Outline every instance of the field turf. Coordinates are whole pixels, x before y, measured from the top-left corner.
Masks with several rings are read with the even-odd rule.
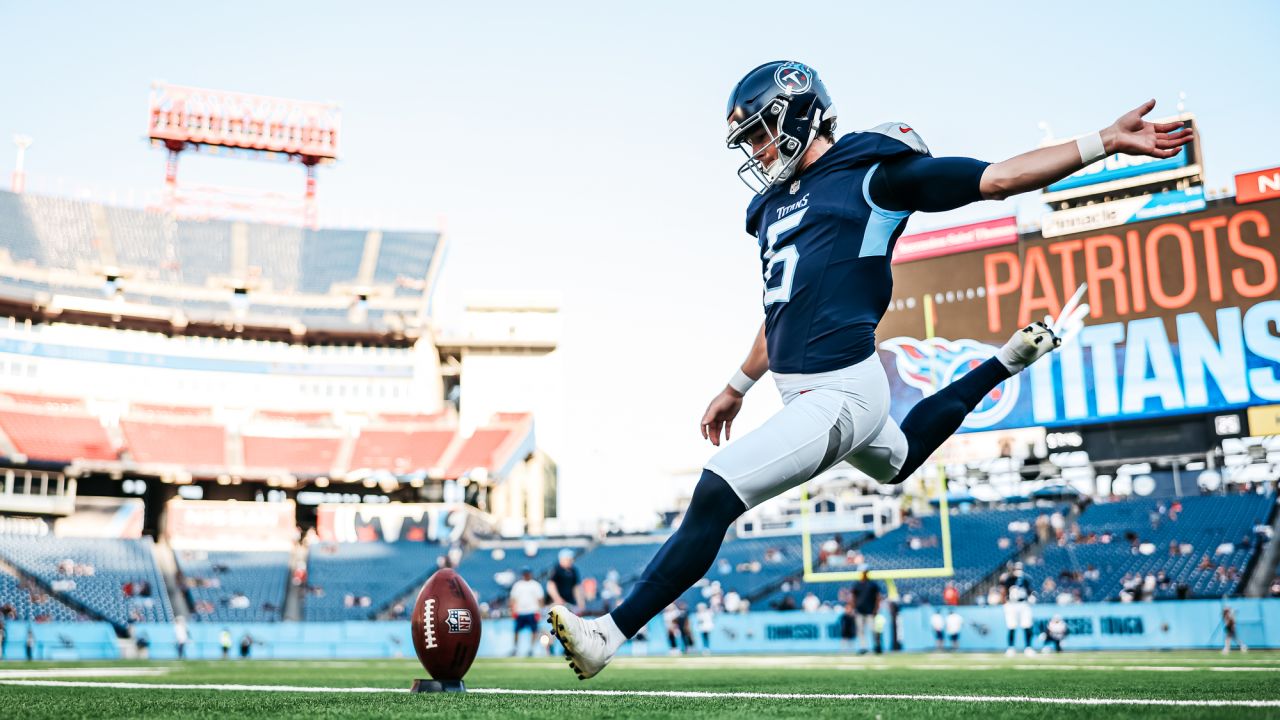
[[[10,718],[69,718],[344,717],[582,718],[613,717],[724,718],[762,717],[923,718],[1235,718],[1280,717],[1280,652],[1222,655],[1212,652],[1077,653],[1029,658],[985,654],[870,656],[649,657],[621,659],[593,681],[579,682],[560,659],[479,660],[467,678],[469,694],[410,694],[404,691],[422,672],[414,661],[241,661],[77,663],[0,663],[0,706]]]

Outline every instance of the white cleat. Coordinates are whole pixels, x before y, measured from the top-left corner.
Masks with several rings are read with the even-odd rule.
[[[580,680],[588,679],[598,674],[612,660],[615,650],[610,648],[610,642],[605,628],[600,627],[600,620],[580,618],[562,605],[556,605],[549,610],[548,619],[554,636],[560,640],[566,651],[566,658]]]
[[[1036,653],[1034,649],[1030,647],[1024,649],[1024,654],[1028,657],[1035,657]]]
[[[1009,647],[1006,651],[1005,655],[1008,657],[1014,657],[1016,653],[1015,649],[1013,647]]]
[[[1010,340],[998,351],[997,357],[1011,374],[1017,374],[1059,346],[1061,341],[1045,323],[1037,321],[1014,333]]]
[[[998,351],[997,357],[1013,376],[1017,374],[1053,350],[1070,341],[1083,327],[1084,319],[1090,311],[1090,305],[1080,302],[1086,290],[1086,284],[1081,284],[1073,295],[1063,306],[1057,318],[1046,317],[1043,321],[1036,321],[1014,333],[1013,337]]]

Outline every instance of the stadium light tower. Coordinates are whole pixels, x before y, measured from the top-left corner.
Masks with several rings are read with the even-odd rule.
[[[23,193],[25,186],[25,151],[33,142],[33,138],[29,136],[21,134],[15,134],[12,138],[17,148],[16,154],[15,169],[12,175],[11,182],[11,191],[16,194]]]

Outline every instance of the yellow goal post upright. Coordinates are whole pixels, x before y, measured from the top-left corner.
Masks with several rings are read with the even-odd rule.
[[[944,468],[937,464],[937,482],[933,483],[939,504],[939,511],[942,557],[942,566],[936,567],[871,570],[868,574],[869,579],[885,581],[890,598],[896,599],[898,595],[895,580],[906,579],[954,577],[947,491],[947,480]],[[814,569],[810,517],[808,482],[801,487],[801,506],[800,521],[802,541],[803,577],[804,582],[850,582],[860,579],[861,574],[855,571],[823,571]],[[926,340],[933,340],[934,334],[933,297],[926,294],[923,298]],[[937,379],[931,366],[932,381],[936,388]]]

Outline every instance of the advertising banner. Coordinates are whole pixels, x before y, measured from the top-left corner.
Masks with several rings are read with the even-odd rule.
[[[1099,203],[1065,210],[1045,213],[1041,220],[1041,232],[1044,237],[1055,237],[1121,225],[1139,221],[1203,210],[1206,206],[1203,187],[1198,186],[1183,190],[1175,190]]]
[[[396,504],[370,505],[323,504],[317,507],[317,534],[321,540],[329,542],[389,542],[404,541],[454,543],[462,538],[472,514],[465,506],[440,504]]]
[[[1235,175],[1236,199],[1237,204],[1246,204],[1268,199],[1280,198],[1280,168],[1269,169]]]
[[[991,247],[1016,243],[1018,238],[1016,217],[1007,217],[950,228],[902,236],[896,242],[892,261],[894,264]]]
[[[280,502],[192,501],[175,498],[166,503],[165,532],[173,549],[232,549],[274,551],[287,551],[291,549],[297,532],[295,505],[292,500]]]
[[[1280,241],[1280,200],[1269,200],[1243,207],[1222,203],[1201,212],[1139,222],[1119,228],[1055,238],[1032,237],[1019,245],[914,262],[895,267],[895,297],[878,331],[879,353],[887,368],[894,397],[893,414],[899,418],[918,401],[985,360],[1019,328],[1058,311],[1080,283],[1087,281],[1090,312],[1083,332],[1063,348],[997,388],[966,420],[962,430],[986,430],[1039,425],[1069,425],[1232,409],[1280,402]]]
[[[1135,156],[1120,154],[1111,155],[1090,165],[1047,187],[1046,192],[1054,192],[1119,180],[1134,178],[1163,171],[1179,169],[1189,165],[1189,153],[1185,151],[1173,157],[1160,159],[1146,156]]]

